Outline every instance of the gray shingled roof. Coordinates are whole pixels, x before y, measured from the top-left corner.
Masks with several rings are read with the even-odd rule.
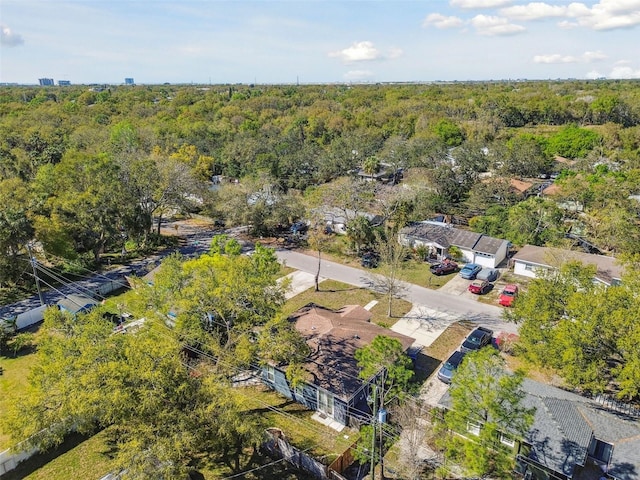
[[[400,232],[401,235],[435,243],[444,248],[448,248],[453,245],[465,249],[487,254],[496,254],[505,240],[491,237],[483,234],[455,228],[448,225],[441,225],[427,222],[423,222],[404,227]]]
[[[532,446],[529,457],[545,467],[570,477],[574,475],[576,467],[583,465],[587,458],[592,438],[612,444],[613,450],[608,473],[619,480],[640,480],[640,423],[637,419],[606,409],[588,398],[548,385],[525,379],[522,386],[526,394],[522,402],[527,408],[535,407],[534,423],[524,440]],[[440,401],[441,405],[449,408],[451,400],[447,391]]]

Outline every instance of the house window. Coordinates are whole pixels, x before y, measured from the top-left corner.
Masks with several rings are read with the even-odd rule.
[[[479,436],[480,434],[481,425],[479,423],[471,422],[473,421],[468,421],[467,426],[467,432],[468,432],[474,435]]]
[[[613,445],[603,441],[595,439],[595,443],[596,442],[593,455],[592,455],[594,459],[604,462],[606,465],[610,462],[613,449]]]
[[[478,257],[491,258],[495,258],[495,256],[491,254],[488,254],[479,252],[475,252],[475,255]]]
[[[525,264],[524,269],[526,270],[524,271],[529,271],[534,272],[535,270],[535,269],[534,265],[529,264]]]
[[[269,365],[265,368],[266,373],[266,377],[269,382],[275,382],[275,369],[273,366]]]
[[[318,411],[326,414],[332,417],[333,413],[334,400],[333,395],[327,392],[322,390],[318,390]]]
[[[511,436],[506,434],[500,433],[500,442],[505,445],[512,448],[515,447],[515,440],[516,439]]]

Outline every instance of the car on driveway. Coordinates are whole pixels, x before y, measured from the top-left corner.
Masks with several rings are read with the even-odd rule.
[[[476,279],[481,280],[485,280],[490,282],[494,282],[499,276],[499,272],[497,269],[485,267],[476,275]]]
[[[460,270],[459,274],[462,278],[471,280],[475,278],[478,273],[482,270],[482,266],[477,264],[472,263],[468,263]]]
[[[493,331],[485,327],[479,326],[472,331],[467,337],[462,344],[460,350],[461,352],[466,353],[476,351],[486,346],[491,344],[492,339]]]
[[[458,270],[458,264],[452,261],[443,261],[443,262],[436,264],[430,266],[430,270],[432,274],[437,275],[443,275],[455,272]]]
[[[503,289],[499,297],[499,304],[506,307],[512,307],[513,303],[519,292],[518,286],[514,284],[507,284]]]
[[[373,252],[367,252],[362,255],[361,261],[361,265],[366,268],[375,268],[378,266],[379,260],[379,256],[377,253]]]
[[[445,383],[450,384],[453,374],[462,361],[464,357],[464,353],[460,351],[456,351],[445,361],[439,370],[437,374],[438,379]]]
[[[309,226],[304,222],[300,221],[299,222],[295,222],[290,228],[290,233],[295,234],[293,235],[301,234],[305,233],[308,229]]]
[[[493,285],[485,280],[481,280],[475,279],[468,287],[468,291],[474,294],[481,295],[485,294],[492,289]]]

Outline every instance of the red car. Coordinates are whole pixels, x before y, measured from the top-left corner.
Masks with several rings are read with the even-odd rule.
[[[478,295],[487,293],[493,286],[487,281],[479,280],[475,280],[469,285],[468,289],[471,293],[478,294]]]
[[[499,297],[499,304],[506,307],[511,307],[515,298],[517,297],[519,289],[517,285],[513,284],[507,284],[504,288]]]

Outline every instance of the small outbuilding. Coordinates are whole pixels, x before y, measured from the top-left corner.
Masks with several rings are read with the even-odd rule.
[[[95,307],[99,303],[95,300],[87,296],[76,294],[71,294],[57,302],[57,305],[60,310],[67,312],[73,315],[86,312]]]

